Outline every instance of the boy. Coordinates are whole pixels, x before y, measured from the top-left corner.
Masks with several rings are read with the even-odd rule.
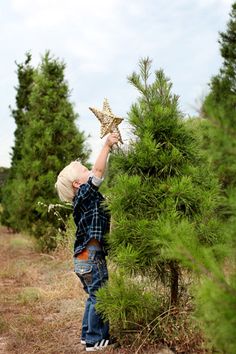
[[[81,343],[86,345],[86,351],[95,351],[103,349],[109,344],[109,327],[108,323],[103,321],[101,317],[95,310],[96,298],[96,292],[108,279],[108,275],[105,257],[106,251],[105,252],[104,236],[109,230],[109,215],[101,203],[104,199],[98,189],[103,180],[109,153],[113,145],[118,143],[118,135],[112,132],[108,137],[91,171],[77,161],[72,162],[62,170],[58,176],[55,186],[59,196],[62,201],[66,201],[73,202],[73,217],[77,227],[75,244],[74,245],[74,260],[75,272],[80,279],[86,292],[89,296],[86,303],[82,325]]]

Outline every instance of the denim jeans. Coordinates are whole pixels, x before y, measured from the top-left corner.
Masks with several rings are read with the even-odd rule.
[[[95,307],[96,301],[96,291],[103,286],[108,279],[108,274],[106,262],[103,252],[94,250],[89,250],[89,260],[81,260],[75,257],[74,256],[74,260],[75,272],[80,279],[84,288],[85,292],[89,295],[85,305],[85,309],[82,324],[82,332],[81,339],[86,341],[86,343],[93,344],[103,339],[109,339],[109,326],[108,322],[104,322],[101,317],[96,311]]]

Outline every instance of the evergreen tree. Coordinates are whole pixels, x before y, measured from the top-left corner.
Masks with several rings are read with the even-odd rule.
[[[11,110],[11,114],[15,121],[16,129],[14,133],[15,139],[15,144],[13,148],[11,166],[8,176],[7,180],[4,185],[2,193],[3,194],[2,201],[3,211],[1,217],[2,223],[15,229],[18,229],[18,225],[17,216],[14,211],[15,203],[15,179],[17,175],[17,171],[21,162],[22,158],[22,144],[24,137],[24,135],[28,125],[28,118],[27,113],[30,108],[29,97],[32,89],[33,83],[33,78],[34,70],[31,64],[31,54],[26,52],[26,57],[24,63],[18,64],[16,63],[17,67],[18,87],[16,87],[16,108]]]
[[[21,154],[21,161],[17,170],[17,175],[14,181],[14,217],[20,230],[26,230],[40,239],[41,245],[44,249],[54,248],[55,244],[55,238],[58,228],[62,227],[62,220],[55,218],[54,213],[48,213],[47,208],[41,206],[57,203],[58,199],[55,192],[54,186],[57,175],[62,168],[72,160],[78,158],[84,163],[86,162],[89,152],[85,144],[84,132],[79,132],[75,124],[78,115],[74,111],[73,106],[69,99],[70,94],[68,85],[64,78],[65,63],[51,57],[48,51],[43,58],[41,63],[35,72],[33,80],[33,85],[29,100],[30,109],[26,113],[26,118],[28,123],[27,128],[24,132],[22,141]]]
[[[203,112],[214,121],[223,129],[228,132],[235,131],[236,115],[235,116],[236,104],[236,1],[232,5],[232,10],[230,14],[230,19],[227,26],[226,32],[221,32],[219,41],[221,54],[223,59],[223,63],[221,68],[219,74],[213,77],[210,84],[210,92],[205,101],[203,107]]]
[[[11,113],[16,125],[16,129],[14,134],[15,138],[15,143],[13,148],[11,168],[11,172],[14,176],[14,170],[16,170],[18,165],[22,159],[22,144],[24,137],[24,135],[28,125],[27,116],[26,112],[28,112],[30,108],[29,98],[32,90],[33,82],[34,69],[31,65],[31,59],[32,57],[30,53],[26,53],[26,58],[24,64],[17,64],[17,69],[19,85],[16,89],[17,90],[16,99],[16,109],[11,109]]]
[[[197,128],[202,134],[202,147],[204,151],[208,155],[214,169],[219,178],[221,186],[221,201],[218,210],[218,217],[222,224],[222,232],[225,237],[225,241],[216,252],[223,251],[224,256],[220,262],[216,262],[214,254],[208,253],[203,249],[192,257],[198,265],[198,272],[204,273],[205,277],[196,291],[197,307],[197,313],[202,325],[210,339],[217,349],[225,353],[232,354],[236,352],[235,330],[236,320],[236,305],[235,260],[236,198],[236,142],[235,137],[236,131],[235,127],[236,119],[236,1],[232,5],[232,9],[226,31],[220,34],[220,49],[223,60],[223,64],[218,75],[212,78],[210,84],[210,91],[203,104],[202,110],[205,120],[201,120]]]
[[[202,111],[203,115],[207,120],[203,125],[203,133],[205,137],[204,142],[204,148],[207,149],[212,157],[212,161],[226,195],[231,193],[232,188],[236,187],[236,143],[235,136],[236,114],[236,2],[233,2],[229,21],[225,32],[220,33],[220,37],[219,42],[223,63],[218,75],[214,76],[211,80],[210,85],[210,91],[203,104]]]
[[[185,123],[178,107],[178,97],[171,93],[172,84],[161,70],[155,72],[154,82],[149,84],[151,61],[147,58],[140,61],[140,74],[134,73],[129,77],[129,82],[136,87],[141,95],[136,103],[132,105],[129,115],[129,122],[132,126],[134,137],[127,149],[118,151],[112,158],[109,186],[110,190],[109,206],[112,214],[112,231],[108,239],[110,246],[110,255],[112,259],[120,268],[124,270],[113,276],[107,286],[99,291],[99,300],[98,309],[113,323],[120,327],[125,327],[130,321],[135,322],[135,311],[139,310],[139,320],[138,325],[143,326],[151,322],[154,326],[155,316],[157,323],[165,306],[176,305],[180,299],[179,285],[179,278],[182,266],[179,261],[183,261],[183,254],[186,246],[198,247],[202,244],[209,248],[219,242],[221,237],[218,223],[215,217],[215,208],[217,204],[218,183],[209,169],[204,158],[199,152],[197,139]],[[150,307],[150,303],[157,304],[157,301],[143,301],[144,293],[148,297],[159,299],[159,308]],[[133,289],[133,282],[136,286],[135,305],[130,296],[127,300],[127,292]],[[165,289],[164,299],[160,300],[162,291],[158,285],[161,279]],[[124,281],[127,285],[124,291],[120,291],[119,286]],[[119,313],[118,301],[123,305]],[[187,261],[182,262],[187,266]]]
[[[49,53],[46,53],[39,68],[34,80],[34,86],[30,98],[31,109],[28,115],[30,123],[25,135],[22,152],[24,157],[21,164],[21,177],[23,184],[19,187],[19,191],[23,190],[24,200],[20,207],[19,214],[22,219],[22,226],[27,229],[40,238],[43,243],[44,247],[52,247],[53,236],[55,236],[55,231],[61,223],[60,219],[56,221],[53,214],[47,214],[47,210],[42,210],[38,205],[39,202],[47,204],[52,203],[56,203],[57,199],[54,188],[56,177],[59,171],[72,160],[79,158],[84,164],[88,156],[88,151],[85,145],[85,138],[83,133],[77,130],[75,122],[78,117],[74,112],[73,107],[69,99],[70,94],[67,83],[64,78],[64,74],[65,64],[51,57]]]
[[[0,168],[0,204],[2,200],[2,190],[5,183],[7,179],[9,172],[9,168],[1,167]]]

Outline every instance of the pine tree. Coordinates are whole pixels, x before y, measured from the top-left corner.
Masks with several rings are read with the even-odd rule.
[[[9,168],[4,167],[0,167],[0,204],[2,200],[2,190],[5,183],[8,177],[9,172]]]
[[[31,65],[31,53],[26,53],[26,57],[24,63],[18,64],[16,63],[17,67],[18,87],[16,87],[16,108],[11,110],[11,114],[15,121],[16,129],[14,133],[15,139],[15,143],[13,148],[11,166],[8,176],[7,180],[4,185],[2,193],[3,194],[2,201],[3,211],[1,217],[1,222],[5,225],[9,226],[17,230],[19,228],[18,223],[17,216],[14,211],[15,203],[15,181],[17,174],[18,169],[22,159],[22,146],[24,135],[28,125],[28,120],[27,113],[30,108],[29,97],[32,89],[33,83],[34,68]]]
[[[99,300],[98,309],[110,320],[120,326],[126,326],[130,319],[126,315],[131,313],[132,301],[127,301],[127,291],[120,292],[118,286],[122,281],[119,277],[128,284],[127,289],[132,288],[132,283],[136,284],[136,302],[139,313],[143,310],[143,318],[139,318],[139,325],[147,325],[148,321],[154,323],[155,316],[162,311],[164,306],[176,305],[180,300],[180,275],[183,263],[187,266],[187,261],[182,253],[188,252],[189,245],[194,248],[202,244],[210,248],[216,243],[220,242],[219,226],[215,216],[215,209],[217,202],[218,184],[199,151],[197,138],[184,122],[183,116],[178,107],[178,96],[171,94],[172,84],[162,70],[156,71],[153,83],[149,84],[151,62],[148,58],[140,61],[140,74],[134,73],[129,77],[129,81],[141,94],[137,102],[132,105],[129,115],[129,122],[132,128],[134,136],[127,149],[118,151],[112,158],[112,165],[109,184],[110,189],[109,206],[112,216],[112,231],[108,239],[110,246],[110,258],[123,270],[119,276],[112,275],[112,279],[107,286],[99,291]],[[143,303],[143,296],[147,291],[147,296],[159,299],[160,308],[146,308],[152,301]],[[127,305],[122,315],[117,308],[114,313],[117,301]],[[165,287],[165,298],[161,300],[160,279]],[[131,319],[134,323],[135,312],[133,308]],[[113,299],[114,307],[110,304]],[[145,313],[149,315],[147,320]]]
[[[53,215],[48,215],[46,210],[42,210],[37,206],[38,202],[49,204],[50,203],[56,203],[57,199],[54,188],[54,184],[58,173],[65,165],[76,158],[80,159],[82,163],[86,162],[88,155],[88,151],[85,145],[85,139],[84,134],[77,129],[75,123],[78,116],[74,111],[69,98],[70,93],[64,77],[65,64],[51,57],[47,52],[43,58],[37,74],[34,80],[34,87],[30,97],[31,109],[29,113],[29,118],[30,124],[25,136],[23,150],[24,158],[21,165],[21,174],[24,181],[24,193],[25,197],[24,202],[21,207],[20,213],[25,227],[38,236],[47,248],[52,246],[50,236],[55,236],[55,229],[60,221],[57,224]]]
[[[226,32],[220,33],[220,40],[219,38],[220,50],[223,61],[219,74],[213,77],[210,84],[210,93],[206,98],[203,107],[203,112],[224,129],[230,133],[230,131],[234,132],[235,128],[236,118],[235,112],[236,108],[236,1],[232,5],[232,9],[230,15],[230,19],[227,25]]]
[[[222,225],[222,234],[224,234],[225,241],[213,254],[208,252],[202,248],[201,251],[193,256],[195,261],[198,265],[198,272],[203,273],[205,276],[200,285],[196,291],[197,307],[197,313],[203,327],[211,342],[222,352],[232,354],[236,352],[235,330],[236,320],[236,283],[235,262],[236,196],[236,142],[235,138],[236,132],[235,128],[236,118],[236,1],[232,5],[232,9],[226,31],[220,34],[220,38],[219,42],[223,63],[218,75],[212,78],[210,84],[210,91],[203,104],[202,110],[205,120],[201,120],[198,129],[202,134],[202,146],[204,153],[208,155],[214,169],[220,181],[221,187],[220,205],[218,209],[218,216]],[[224,254],[220,262],[215,259],[215,253],[223,251]]]
[[[26,113],[26,117],[28,124],[22,139],[21,160],[14,183],[14,217],[20,230],[26,230],[37,237],[40,241],[42,248],[47,249],[55,247],[55,238],[58,228],[62,228],[62,220],[55,218],[54,213],[48,213],[47,208],[41,206],[57,203],[58,199],[54,187],[56,177],[60,170],[72,160],[78,158],[85,164],[89,151],[85,145],[85,138],[84,133],[79,131],[75,124],[78,116],[74,111],[73,106],[69,99],[70,94],[67,82],[64,77],[65,63],[51,57],[48,51],[43,58],[41,63],[35,71],[32,90],[30,94],[29,101],[30,108]]]
[[[223,63],[219,73],[211,79],[210,86],[210,91],[203,104],[202,110],[203,116],[207,119],[202,125],[202,129],[204,137],[203,144],[203,148],[208,151],[214,166],[215,170],[219,176],[225,195],[235,194],[231,190],[236,187],[236,144],[235,135],[236,113],[236,2],[233,2],[229,21],[225,32],[220,33],[220,37],[219,42]],[[228,207],[223,206],[221,210],[225,209],[225,214],[229,213]]]

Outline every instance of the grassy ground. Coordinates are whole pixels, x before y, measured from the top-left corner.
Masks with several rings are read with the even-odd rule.
[[[36,353],[49,354],[74,354],[85,353],[84,348],[80,343],[80,336],[81,322],[84,306],[85,295],[78,279],[73,271],[71,256],[61,251],[51,255],[41,253],[36,249],[36,245],[33,239],[23,235],[10,233],[4,228],[0,226],[0,314],[0,354],[32,354]],[[140,349],[138,353],[158,354],[156,353],[168,354],[172,352],[166,350],[159,351],[158,346]],[[136,353],[137,348],[120,348],[102,352],[107,353],[127,354]]]
[[[81,316],[83,309],[85,296],[79,282],[73,271],[71,260],[61,259],[59,254],[54,256],[50,255],[42,254],[36,251],[33,240],[23,235],[7,233],[6,229],[0,228],[0,283],[1,287],[0,298],[1,307],[0,330],[1,339],[0,342],[0,353],[20,353],[24,354],[41,353],[66,353],[70,354],[83,352],[83,346],[79,343]]]

